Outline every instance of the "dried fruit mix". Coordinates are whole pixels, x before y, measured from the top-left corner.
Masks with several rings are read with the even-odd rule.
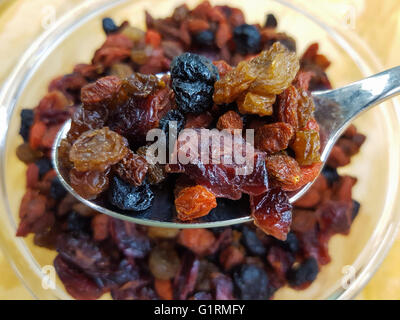
[[[274,15],[268,13],[264,26],[247,24],[241,10],[227,6],[213,6],[206,0],[191,10],[185,5],[176,8],[171,17],[159,20],[146,12],[146,31],[133,27],[127,21],[118,26],[112,18],[103,18],[102,25],[107,38],[89,64],[78,64],[71,73],[54,79],[49,86],[49,92],[33,110],[22,109],[20,134],[24,142],[17,149],[17,157],[28,165],[26,175],[27,189],[20,206],[17,237],[34,233],[34,244],[58,250],[54,266],[68,293],[78,299],[96,299],[108,291],[116,299],[271,299],[276,290],[286,285],[303,290],[315,280],[321,267],[330,261],[327,244],[332,235],[348,233],[361,205],[350,194],[357,179],[338,174],[336,168],[348,164],[366,138],[351,125],[336,144],[325,168],[307,193],[293,205],[288,202],[288,192],[296,190],[317,177],[321,168],[319,156],[319,128],[313,116],[314,106],[309,91],[332,88],[325,71],[330,63],[318,50],[318,44],[311,44],[299,61],[293,38],[277,30],[278,22]],[[159,128],[168,135],[172,126],[179,138],[185,129],[192,128],[197,136],[203,127],[231,134],[240,129],[255,129],[253,162],[255,170],[249,175],[236,175],[237,165],[203,163],[166,165],[150,162],[146,157],[149,146],[144,138],[149,130]],[[139,226],[109,217],[84,206],[64,190],[51,165],[50,150],[59,128],[68,118],[72,118],[71,129],[59,150],[72,186],[82,197],[98,200],[131,215],[164,212],[188,223],[212,212],[246,212],[252,215],[258,228],[250,224],[214,229],[167,229]],[[228,152],[237,144],[247,144],[245,137],[236,137]],[[172,74],[157,78],[155,74],[168,71]]]

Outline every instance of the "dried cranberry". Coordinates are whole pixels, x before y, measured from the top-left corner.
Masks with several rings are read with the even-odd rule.
[[[132,223],[116,219],[112,219],[110,224],[111,226],[111,234],[115,242],[119,248],[127,257],[136,258],[143,258],[149,253],[151,248],[150,244],[150,240],[143,231],[139,227]]]
[[[266,194],[258,196],[252,196],[251,201],[252,215],[254,219],[254,223],[265,232],[281,240],[286,240],[287,233],[289,232],[290,226],[292,219],[292,207],[289,202],[289,198],[285,192],[278,188],[275,188],[268,191]]]

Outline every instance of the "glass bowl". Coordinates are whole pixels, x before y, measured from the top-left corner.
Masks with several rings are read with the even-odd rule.
[[[76,63],[89,61],[94,51],[104,40],[101,24],[101,17],[110,16],[120,22],[126,20],[139,27],[144,26],[144,9],[148,10],[155,16],[165,16],[183,1],[130,0],[94,0],[83,2],[61,18],[38,38],[25,53],[4,85],[0,94],[0,136],[1,140],[0,169],[0,206],[0,243],[7,258],[22,281],[35,297],[42,299],[71,299],[58,279],[55,288],[46,289],[43,285],[49,270],[46,266],[52,265],[56,252],[33,245],[32,236],[25,238],[15,238],[19,205],[25,190],[25,165],[16,158],[15,149],[22,141],[18,134],[21,108],[34,107],[45,93],[50,80],[59,75],[70,72]],[[389,250],[396,234],[400,219],[399,183],[400,159],[400,116],[396,109],[397,100],[392,100],[362,115],[355,123],[359,131],[367,135],[367,140],[358,155],[354,157],[351,164],[340,171],[358,177],[358,182],[353,192],[353,197],[361,203],[361,209],[348,236],[337,235],[331,239],[328,247],[333,262],[323,267],[316,280],[308,289],[301,291],[283,288],[276,293],[275,299],[353,299],[372,276]],[[366,45],[350,30],[339,25],[325,14],[322,22],[320,14],[302,8],[293,1],[289,3],[282,1],[248,1],[244,7],[241,0],[231,0],[228,4],[243,9],[249,22],[264,22],[266,12],[273,12],[279,19],[279,28],[296,38],[300,54],[311,42],[319,42],[322,51],[333,62],[328,73],[335,87],[343,85],[380,71],[380,65]],[[192,8],[198,1],[194,0],[185,2]],[[211,2],[223,4],[227,0]]]

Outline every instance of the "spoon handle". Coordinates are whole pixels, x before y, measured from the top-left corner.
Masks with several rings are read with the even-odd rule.
[[[318,122],[322,124],[329,140],[334,140],[352,120],[365,111],[400,93],[400,66],[398,66],[340,88],[334,90],[314,92],[313,96],[316,106],[315,116]]]

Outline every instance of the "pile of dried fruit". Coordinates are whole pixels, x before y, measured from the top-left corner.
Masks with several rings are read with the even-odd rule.
[[[287,284],[298,289],[307,287],[316,277],[320,266],[329,262],[327,244],[331,236],[338,233],[347,234],[360,206],[352,199],[351,191],[356,179],[338,175],[336,167],[348,164],[365,139],[352,125],[335,146],[327,166],[310,191],[293,206],[289,204],[286,192],[295,190],[313,179],[319,173],[319,128],[312,115],[314,107],[309,91],[331,87],[325,71],[329,63],[314,43],[299,61],[296,57],[296,45],[291,37],[276,31],[277,23],[274,15],[268,15],[264,26],[246,24],[241,10],[225,6],[212,6],[206,1],[191,10],[184,5],[176,8],[172,16],[165,19],[155,19],[146,13],[147,32],[124,23],[118,27],[110,17],[103,20],[103,28],[108,38],[96,52],[91,64],[78,64],[73,72],[51,81],[48,93],[34,110],[24,109],[21,114],[21,135],[25,141],[17,149],[17,156],[27,164],[27,190],[21,202],[18,237],[33,233],[36,245],[57,249],[59,254],[54,262],[58,274],[71,296],[82,299],[95,299],[110,291],[114,299],[269,299],[277,289]],[[254,169],[250,175],[235,175],[236,165],[198,163],[167,165],[146,162],[146,133],[155,127],[167,132],[171,121],[175,121],[177,133],[186,128],[215,128],[232,132],[236,129],[255,129]],[[243,225],[215,230],[195,229],[178,230],[141,227],[100,214],[80,204],[64,190],[51,167],[50,150],[58,129],[72,116],[71,128],[60,149],[64,167],[68,169],[70,182],[79,194],[89,199],[96,199],[131,214],[149,214],[153,212],[171,214],[184,221],[200,218],[212,212],[251,212],[258,227]],[[170,76],[158,79],[154,74],[171,70]]]

